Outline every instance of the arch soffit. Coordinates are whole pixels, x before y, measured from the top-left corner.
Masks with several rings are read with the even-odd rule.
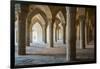
[[[40,25],[42,29],[45,23],[45,20],[43,18],[40,14],[38,14],[36,15],[33,17],[32,17],[30,26],[30,30],[34,24],[38,22]]]
[[[32,5],[29,7],[33,9],[32,10],[36,9],[37,8],[44,12],[46,15],[48,19],[52,19],[52,14],[50,9],[49,6],[45,5]]]
[[[43,26],[46,24],[46,23],[43,17],[39,14],[35,15],[33,18],[32,16],[31,23],[34,25],[35,22],[38,21],[42,27]]]
[[[63,14],[61,11],[58,11],[57,15],[56,13],[56,19],[60,21],[59,22],[63,25],[64,24],[65,25],[66,24],[64,15]]]
[[[42,26],[41,21],[39,21],[36,17],[33,22],[33,23],[30,24],[29,29],[31,31],[32,31],[32,27],[37,23],[39,23],[42,29]]]
[[[27,17],[27,22],[30,23],[33,16],[35,16],[37,14],[41,14],[41,16],[45,19],[46,23],[48,23],[46,14],[42,11],[40,9],[36,9],[30,12],[29,13]]]

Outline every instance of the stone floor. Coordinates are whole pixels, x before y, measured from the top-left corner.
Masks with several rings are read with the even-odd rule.
[[[15,51],[16,49],[15,56],[15,65],[18,65],[16,66],[21,65],[32,65],[45,64],[60,63],[65,63],[66,61],[66,49],[65,45],[61,44],[58,44],[58,48],[57,46],[56,48],[57,44],[56,45],[54,48],[50,48],[42,47],[41,45],[41,47],[37,44],[34,46],[32,46],[28,47],[27,45],[26,52],[27,55],[23,56],[18,55],[18,53],[17,55],[18,51],[17,47],[18,49],[17,45],[16,47]],[[77,61],[89,61],[94,60],[94,45],[92,43],[94,42],[92,42],[86,46],[86,49],[79,49],[79,47],[77,47],[76,53],[78,53],[76,55]],[[77,42],[77,46],[79,45]],[[36,46],[37,45],[39,46]]]

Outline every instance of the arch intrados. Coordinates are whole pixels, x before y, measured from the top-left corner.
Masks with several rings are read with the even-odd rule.
[[[56,13],[56,18],[57,18],[62,22],[60,23],[65,23],[65,18],[62,12],[63,11],[58,11],[57,15]]]
[[[33,23],[31,28],[32,30],[32,27],[36,26],[35,25],[35,24],[39,24],[39,25],[42,30],[42,27],[40,21],[35,21],[37,22]]]
[[[39,9],[43,11],[47,16],[49,19],[52,19],[52,14],[50,9],[49,6],[45,5],[31,5],[30,8],[32,8],[34,10],[35,9]]]
[[[27,19],[28,23],[32,23],[31,22],[32,17],[38,14],[40,14],[44,19],[46,23],[48,23],[46,14],[42,11],[40,9],[36,9],[34,10],[28,14]]]
[[[42,28],[42,26],[41,22],[38,18],[34,18],[36,19],[33,19],[31,24],[30,25],[30,26],[34,26],[34,24],[39,23]]]
[[[33,17],[31,21],[30,28],[31,31],[32,29],[32,28],[35,23],[39,23],[42,29],[43,26],[41,20],[39,18],[35,17],[39,15],[37,15],[35,16]]]
[[[35,15],[33,18],[32,16],[31,23],[34,21],[39,21],[40,21],[40,22],[42,26],[46,24],[46,22],[42,16],[40,15],[42,14],[39,14]],[[34,19],[35,19],[36,20],[34,20]]]

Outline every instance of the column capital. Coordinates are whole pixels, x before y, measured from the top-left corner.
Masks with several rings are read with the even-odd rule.
[[[87,18],[85,16],[81,15],[80,17],[79,15],[79,20],[85,21],[84,20]]]
[[[52,23],[52,19],[50,18],[48,18],[48,23]]]
[[[47,25],[48,24],[43,24],[42,28],[45,29]]]
[[[66,23],[62,23],[63,28],[67,27],[66,26]]]

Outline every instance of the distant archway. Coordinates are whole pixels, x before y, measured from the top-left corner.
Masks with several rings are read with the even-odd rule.
[[[41,25],[37,22],[32,26],[32,43],[42,43],[42,29]]]
[[[63,35],[62,32],[63,34],[63,29],[60,23],[59,28],[59,40],[63,40]]]
[[[58,11],[58,14],[57,12],[55,20],[56,22],[55,21],[57,29],[57,34],[55,31],[56,35],[54,36],[57,36],[57,41],[59,42],[60,40],[60,43],[63,43],[63,40],[67,39],[65,38],[67,37],[63,38],[64,34],[65,34],[67,33],[63,32],[66,28],[66,24],[64,15],[63,15],[62,11]]]
[[[34,45],[34,43],[39,43],[39,44],[43,43],[43,27],[46,23],[44,19],[41,15],[42,14],[37,13],[39,14],[36,14],[36,15],[32,17],[30,27],[29,25],[30,30],[29,28],[30,32],[30,37],[31,45],[35,46]]]

